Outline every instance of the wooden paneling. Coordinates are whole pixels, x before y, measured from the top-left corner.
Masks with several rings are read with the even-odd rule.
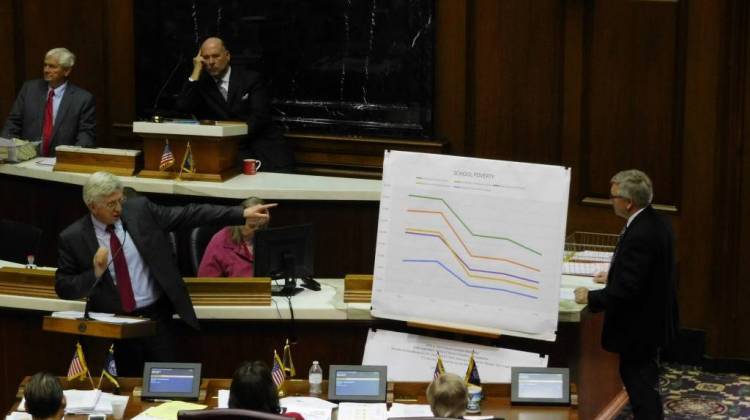
[[[560,88],[562,75],[564,3],[559,1],[517,1],[479,0],[472,3],[470,29],[471,73],[467,76],[470,95],[469,140],[472,147],[467,150],[467,154],[490,158],[548,163],[560,163],[560,136],[562,92]]]
[[[13,0],[0,0],[0,28],[4,28],[0,33],[0,61],[6,64],[3,70],[3,75],[0,79],[0,120],[0,130],[5,122],[5,118],[10,110],[16,95],[15,81],[16,75],[16,70],[18,66],[17,57],[15,57],[15,31],[6,30],[13,27],[14,13]]]
[[[607,181],[615,169],[637,167],[647,172],[658,187],[657,203],[675,205],[679,191],[680,152],[682,113],[682,104],[684,62],[681,50],[684,40],[679,30],[685,17],[680,8],[686,2],[648,2],[598,1],[589,3],[584,13],[583,124],[580,169],[587,176],[581,192],[585,196],[605,198],[609,192]]]

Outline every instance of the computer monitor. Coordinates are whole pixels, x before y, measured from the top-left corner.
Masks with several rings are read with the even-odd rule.
[[[163,398],[168,399],[197,400],[199,395],[199,391],[201,379],[201,363],[195,363],[146,362],[144,366],[141,397],[145,399]]]
[[[569,368],[522,367],[511,367],[511,404],[550,404],[569,405],[570,401]]]
[[[387,366],[339,365],[331,365],[329,369],[329,377],[328,400],[335,401],[374,402],[385,402],[386,398]]]
[[[315,283],[312,279],[314,255],[313,248],[313,230],[311,224],[298,225],[263,229],[255,232],[254,245],[255,256],[254,269],[254,277],[270,277],[275,280],[284,279],[284,285],[276,285],[272,287],[272,295],[293,295],[302,290],[296,287],[296,279],[301,279],[306,282],[305,286],[315,290]]]

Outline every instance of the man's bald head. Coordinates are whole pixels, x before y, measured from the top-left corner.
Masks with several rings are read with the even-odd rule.
[[[212,77],[217,78],[223,77],[229,66],[230,58],[230,53],[226,48],[223,40],[217,37],[210,37],[205,40],[201,46],[201,56],[204,68]]]

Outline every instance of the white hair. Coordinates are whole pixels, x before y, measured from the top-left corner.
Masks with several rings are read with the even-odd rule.
[[[57,59],[60,66],[64,68],[68,69],[73,67],[75,63],[75,56],[72,52],[65,48],[60,47],[58,48],[54,48],[48,51],[45,56],[45,59],[53,57]]]
[[[83,186],[83,199],[85,204],[89,205],[101,200],[106,197],[116,192],[123,190],[123,184],[116,176],[108,172],[101,171],[92,174]]]
[[[653,191],[652,182],[648,176],[642,171],[634,169],[620,171],[611,178],[610,183],[619,185],[619,194],[623,197],[632,200],[636,207],[643,208],[647,206],[652,202],[653,196]]]

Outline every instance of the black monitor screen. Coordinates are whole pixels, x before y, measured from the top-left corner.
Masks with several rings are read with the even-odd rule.
[[[301,225],[272,228],[260,230],[255,233],[255,243],[254,247],[255,253],[254,276],[259,277],[286,278],[304,278],[313,276],[313,235],[312,224]]]
[[[198,398],[200,390],[201,374],[201,363],[148,362],[144,363],[143,380],[143,388],[140,396],[145,399],[164,398],[173,399],[194,400]]]

